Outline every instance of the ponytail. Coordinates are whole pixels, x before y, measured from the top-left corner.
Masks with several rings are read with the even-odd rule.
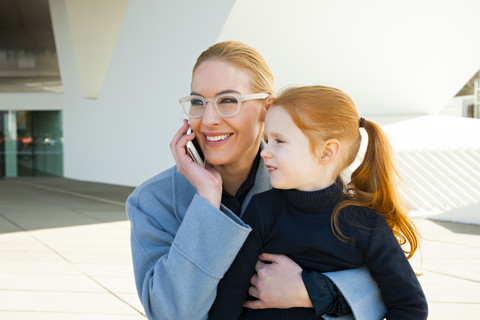
[[[366,152],[363,161],[356,170],[352,173],[350,183],[348,183],[346,192],[349,200],[342,202],[335,210],[332,217],[332,226],[341,240],[347,239],[341,232],[338,225],[338,215],[341,209],[351,205],[371,208],[384,217],[386,221],[396,237],[400,245],[408,244],[409,249],[402,248],[407,255],[407,259],[411,258],[419,246],[419,233],[412,220],[407,216],[407,212],[402,203],[398,193],[396,183],[398,175],[393,162],[393,152],[385,133],[377,124],[362,118],[361,121],[368,135],[368,143]]]

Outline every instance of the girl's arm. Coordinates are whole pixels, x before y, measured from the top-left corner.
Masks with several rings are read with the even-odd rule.
[[[376,221],[372,230],[366,257],[366,263],[373,277],[377,282],[387,309],[387,313],[386,318],[390,320],[396,319],[409,320],[407,319],[417,320],[426,319],[428,314],[427,300],[415,273],[412,268],[396,238],[383,217],[377,215]]]

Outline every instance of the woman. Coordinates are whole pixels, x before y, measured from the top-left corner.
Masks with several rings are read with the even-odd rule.
[[[152,178],[137,188],[127,201],[127,210],[132,226],[132,252],[137,290],[148,317],[152,319],[205,319],[215,298],[218,283],[228,269],[251,230],[240,218],[250,199],[255,194],[270,189],[268,173],[260,158],[266,101],[265,97],[273,93],[273,76],[263,58],[256,50],[240,42],[228,41],[214,45],[201,54],[193,69],[190,97],[181,99],[189,114],[193,134],[187,134],[188,122],[184,124],[169,144],[177,165]],[[252,286],[248,293],[260,299],[246,304],[249,308],[270,308],[311,307],[324,302],[323,287],[329,283],[325,277],[314,272],[302,272],[301,268],[286,256],[265,254],[260,258],[274,263],[268,265],[259,260],[256,267],[257,274],[251,279]],[[357,288],[373,287],[367,292],[378,300],[378,291],[368,274],[361,270],[339,272],[330,277],[342,292],[356,314],[375,311],[377,305],[365,298],[365,290],[359,295]],[[206,169],[194,162],[185,152],[185,147],[195,136],[207,160]],[[334,292],[329,301],[336,300]]]

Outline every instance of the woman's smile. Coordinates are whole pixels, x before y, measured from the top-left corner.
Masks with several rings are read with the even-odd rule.
[[[232,133],[220,134],[207,133],[203,133],[203,136],[204,134],[206,144],[209,144],[209,142],[213,143],[218,142],[223,142],[227,139],[232,136]]]

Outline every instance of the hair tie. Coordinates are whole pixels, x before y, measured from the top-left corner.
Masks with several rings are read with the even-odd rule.
[[[366,120],[364,119],[366,118],[361,117],[359,121],[359,127],[362,128],[363,128]]]

